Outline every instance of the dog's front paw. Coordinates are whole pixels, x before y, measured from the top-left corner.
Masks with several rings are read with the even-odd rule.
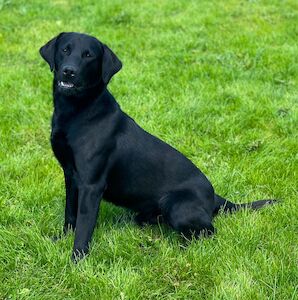
[[[73,263],[77,263],[81,260],[86,257],[88,253],[88,249],[86,248],[84,249],[74,249],[72,254],[71,259]]]
[[[75,223],[66,223],[65,221],[63,228],[63,232],[65,235],[69,232],[74,232],[75,230]]]

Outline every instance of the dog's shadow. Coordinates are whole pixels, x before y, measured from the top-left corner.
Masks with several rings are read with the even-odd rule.
[[[136,213],[124,208],[116,206],[107,202],[103,202],[101,206],[100,219],[97,224],[97,228],[120,230],[127,228],[127,230],[131,230],[131,229],[139,231],[140,236],[144,236],[140,245],[141,247],[145,245],[149,241],[158,240],[162,240],[170,246],[173,247],[177,247],[185,251],[194,240],[198,240],[198,238],[188,238],[180,234],[175,231],[168,225],[163,222],[162,219],[155,225],[149,224],[145,224],[142,226],[138,225],[135,219]]]
[[[115,205],[105,201],[102,201],[96,227],[96,230],[100,236],[104,232],[109,235],[113,231],[115,232],[126,231],[130,234],[139,236],[139,243],[141,248],[146,248],[147,246],[151,246],[155,243],[163,242],[172,247],[177,249],[186,250],[191,243],[196,239],[190,239],[183,236],[176,232],[168,225],[162,222],[162,218],[156,225],[148,224],[141,226],[135,221],[136,213],[127,209]],[[65,239],[61,229],[57,230],[57,226],[55,226],[49,230],[42,230],[44,236],[48,238],[55,243]],[[57,215],[55,223],[60,224],[63,218],[62,214],[58,217]]]

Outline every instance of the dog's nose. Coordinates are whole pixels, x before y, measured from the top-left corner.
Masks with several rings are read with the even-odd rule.
[[[76,69],[72,66],[68,65],[66,66],[64,66],[62,70],[64,76],[69,77],[75,77],[76,73]]]

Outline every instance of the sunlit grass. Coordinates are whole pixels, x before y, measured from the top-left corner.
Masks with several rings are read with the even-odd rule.
[[[0,1],[0,265],[0,299],[242,299],[296,299],[298,295],[298,264],[297,145],[297,82],[298,74],[297,17],[298,7],[296,1],[119,1],[23,1]],[[139,228],[134,224],[132,213],[105,203],[101,207],[100,220],[93,239],[91,252],[87,259],[75,266],[70,261],[73,238],[72,234],[54,244],[50,238],[61,231],[63,220],[64,190],[62,173],[52,153],[49,141],[50,121],[52,111],[51,74],[46,64],[39,56],[38,48],[61,31],[78,31],[94,35],[111,47],[123,62],[124,68],[112,81],[110,89],[122,108],[144,128],[177,148],[193,161],[210,179],[218,193],[238,203],[265,198],[281,198],[282,204],[256,212],[244,211],[228,216],[220,216],[214,221],[219,233],[212,238],[193,242],[187,247],[173,231],[163,226]]]

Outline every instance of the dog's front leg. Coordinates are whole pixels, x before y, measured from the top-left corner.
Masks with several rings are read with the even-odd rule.
[[[64,168],[65,183],[66,193],[65,217],[65,220],[63,230],[64,234],[65,234],[70,230],[74,230],[76,226],[77,213],[78,205],[78,191],[77,184],[74,177],[72,170]]]
[[[78,202],[78,190],[74,172],[75,172],[75,167],[73,155],[72,151],[67,142],[65,135],[59,131],[55,131],[54,128],[51,135],[51,142],[53,151],[63,170],[65,179],[66,200],[65,207],[65,219],[63,229],[64,235],[70,230],[74,230],[76,225],[77,212]],[[55,237],[54,240],[58,239],[58,237]]]
[[[102,195],[104,191],[105,186],[105,182],[103,180],[101,183],[93,184],[80,184],[79,187],[78,208],[76,225],[75,238],[73,252],[72,257],[73,261],[77,261],[87,254],[89,249],[89,245],[96,223],[97,218]]]

